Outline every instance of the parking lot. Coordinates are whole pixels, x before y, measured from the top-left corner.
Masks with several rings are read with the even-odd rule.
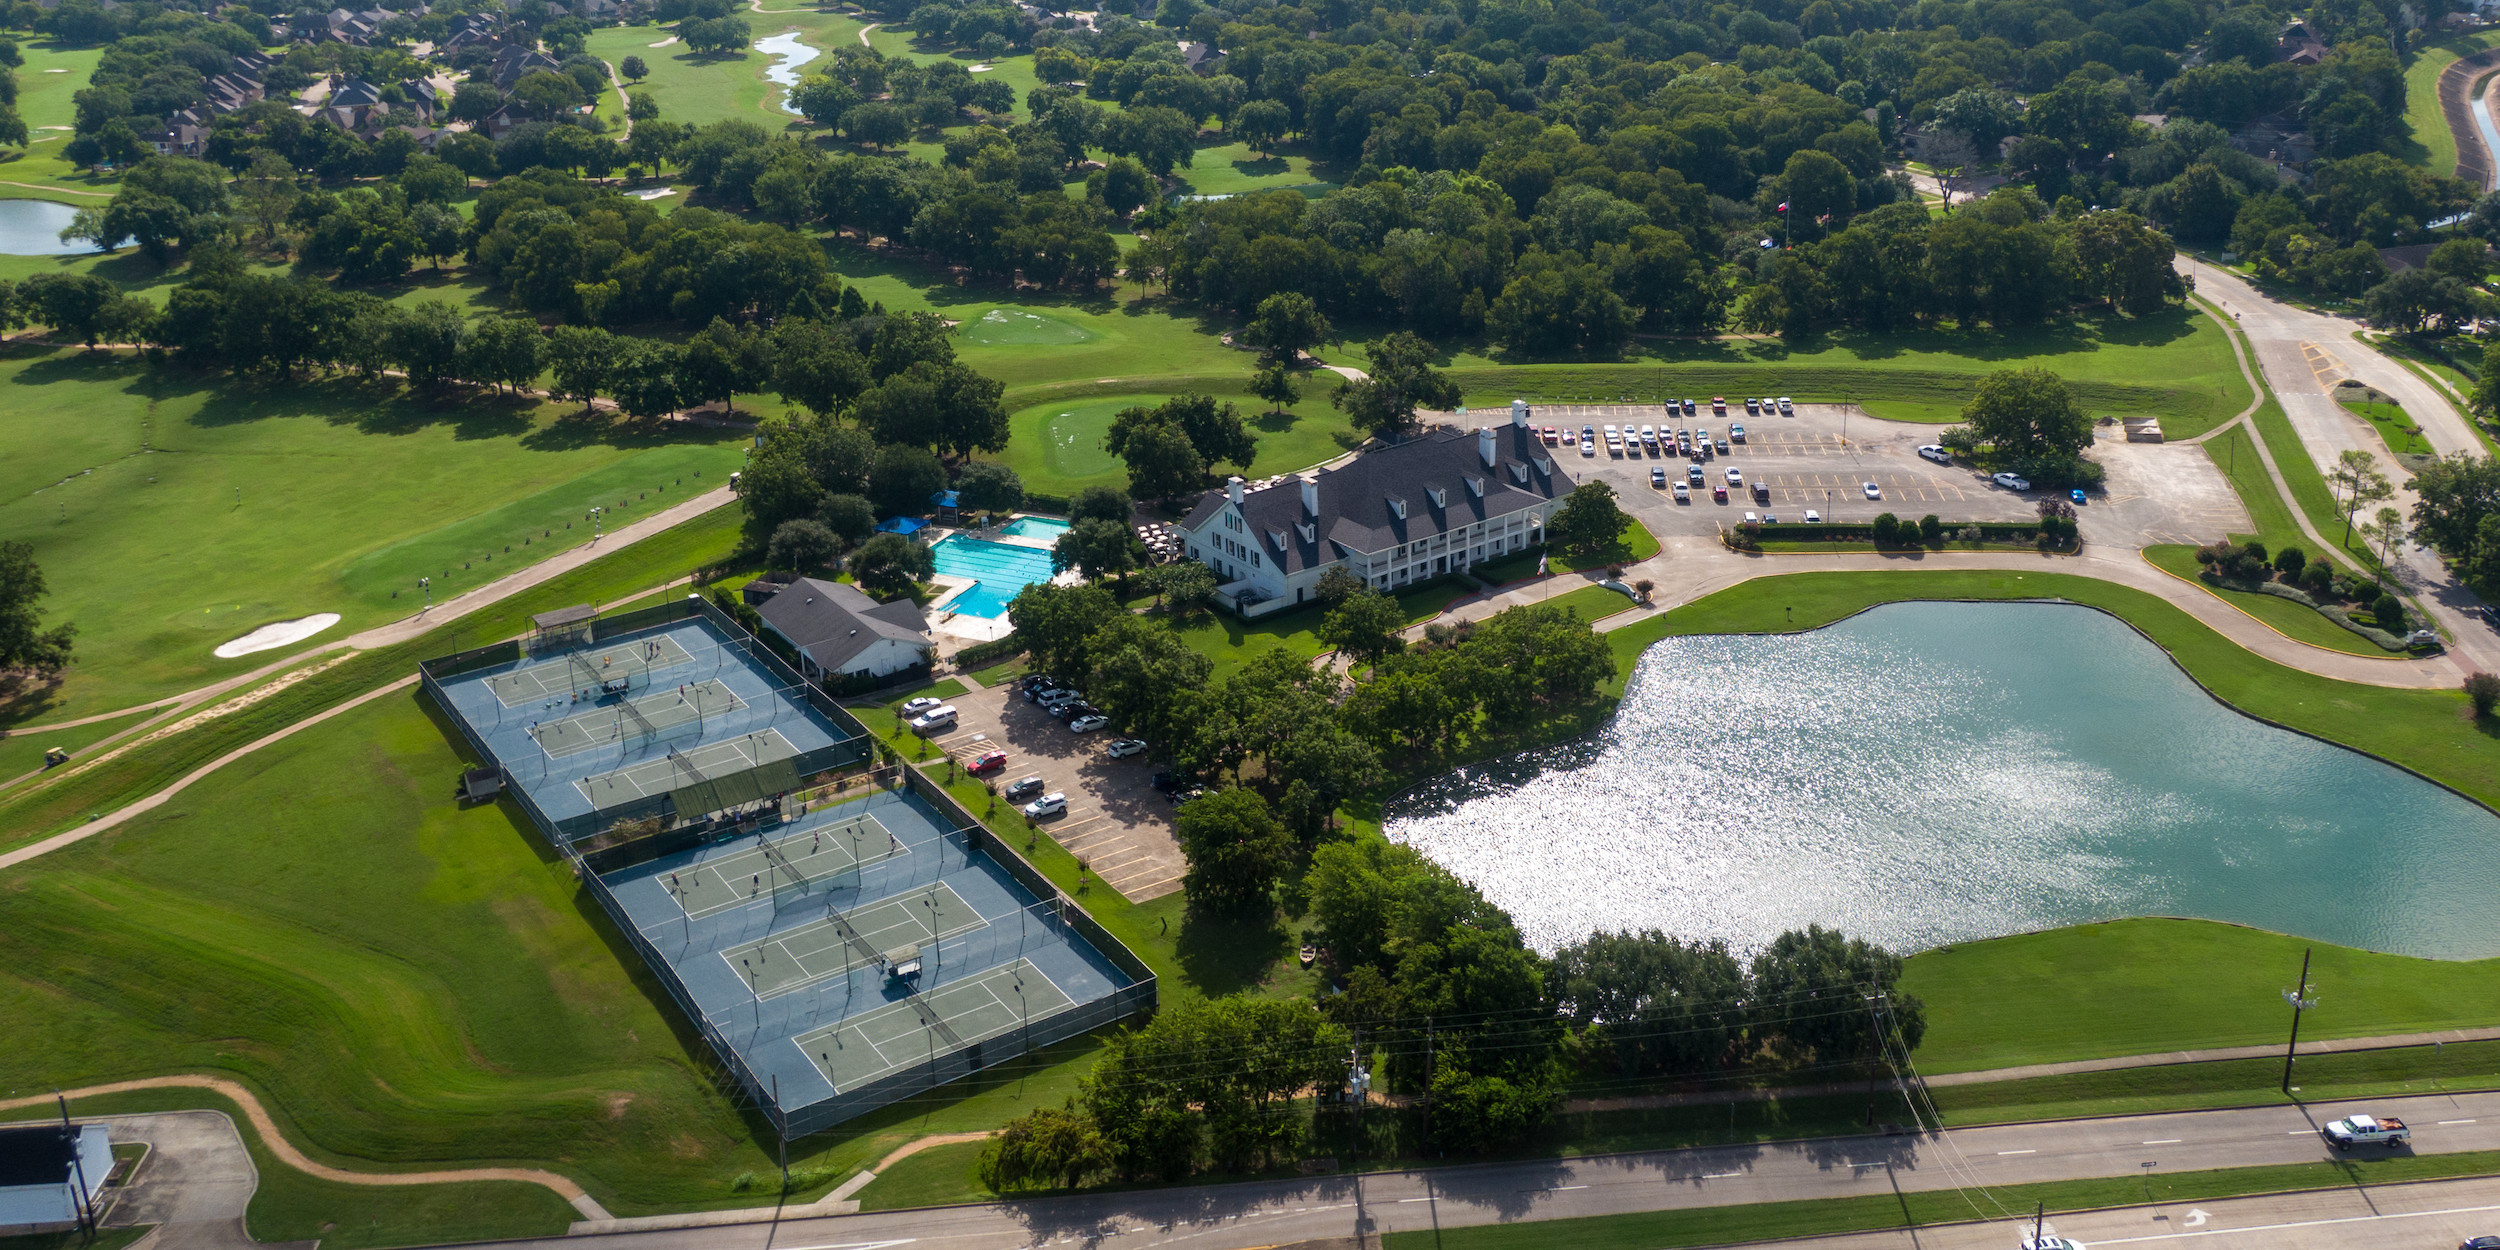
[[[956,729],[931,739],[956,760],[967,763],[987,750],[1002,750],[1009,756],[1005,768],[985,775],[1001,789],[1026,776],[1041,776],[1048,791],[1066,794],[1067,812],[1038,822],[1066,849],[1087,861],[1091,873],[1132,901],[1142,901],[1178,890],[1185,865],[1173,835],[1173,805],[1150,784],[1157,767],[1143,754],[1113,761],[1104,750],[1118,736],[1109,730],[1078,734],[1006,686],[972,692],[947,700],[959,710]]]
[[[2010,493],[1967,464],[1934,464],[1916,453],[1945,427],[1874,419],[1839,405],[1799,404],[1792,415],[1747,415],[1734,399],[1728,417],[1715,417],[1705,401],[1698,417],[1666,416],[1660,405],[1546,405],[1535,408],[1530,422],[1576,435],[1583,424],[1599,427],[1599,441],[1592,457],[1576,445],[1554,447],[1560,467],[1581,480],[1606,480],[1628,508],[1659,535],[1715,535],[1750,511],[1766,520],[1801,521],[1809,508],[1827,522],[1864,522],[1887,511],[1910,519],[1933,512],[1947,521],[2021,521],[2037,516],[2036,503],[2050,492]],[[2249,524],[2226,480],[2196,446],[2125,443],[2112,425],[2091,454],[2109,469],[2108,486],[2076,510],[2087,541],[2138,546],[2156,542],[2207,542]],[[1730,448],[1701,461],[1628,443],[1622,455],[1609,454],[1602,428],[1609,423],[1706,429]],[[1712,494],[1733,466],[1744,478],[1721,502]],[[1670,484],[1687,480],[1690,499],[1676,502]],[[1669,487],[1653,486],[1652,469],[1664,470]],[[1746,442],[1732,441],[1729,426],[1744,425]],[[1690,468],[1701,468],[1702,482],[1690,485]],[[1876,484],[1880,499],[1865,496],[1868,482]],[[1756,482],[1767,487],[1767,498],[1754,492]]]

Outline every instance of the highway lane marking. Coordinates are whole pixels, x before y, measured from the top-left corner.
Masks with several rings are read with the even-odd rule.
[[[1428,1197],[1424,1198],[1413,1198],[1397,1200],[1401,1204],[1406,1204],[1433,1201]]]
[[[1741,1173],[1706,1174],[1699,1177],[1696,1179],[1718,1179],[1739,1177],[1745,1174]]]
[[[1881,1160],[1876,1161],[1858,1162],[1851,1162],[1847,1165],[1853,1168],[1864,1168],[1871,1167],[1886,1166],[1886,1162]]]
[[[2034,1149],[2001,1151],[1997,1152],[2000,1157],[2018,1155],[2027,1155],[2037,1153]]]
[[[2160,1139],[2158,1140],[2149,1140],[2140,1144],[2149,1145],[2180,1144],[2183,1139]]]
[[[2500,1205],[2483,1206],[2414,1212],[2401,1212],[2344,1217],[2238,1228],[2204,1229],[2194,1232],[2155,1235],[2130,1238],[2096,1239],[2095,1245],[2135,1244],[2168,1240],[2211,1237],[2228,1234],[2280,1231],[2294,1229],[2332,1226],[2373,1221],[2489,1213],[2500,1210]]]
[[[2443,1120],[2435,1123],[2442,1126],[2466,1124],[2472,1124],[2477,1123],[2477,1119],[2467,1118],[2469,1119],[2447,1120]]]

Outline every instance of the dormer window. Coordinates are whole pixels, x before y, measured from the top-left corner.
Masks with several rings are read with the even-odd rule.
[[[1542,476],[1551,476],[1553,471],[1552,462],[1549,458],[1538,456],[1534,461],[1538,473]]]
[[[1388,497],[1386,502],[1394,518],[1400,520],[1407,520],[1407,505],[1404,499],[1396,497]]]
[[[1302,540],[1307,543],[1316,542],[1316,526],[1308,522],[1297,522],[1296,527]]]
[[[1279,552],[1286,547],[1286,539],[1283,531],[1271,530],[1267,534],[1271,543]]]
[[[1523,484],[1527,482],[1529,477],[1529,471],[1527,465],[1523,463],[1513,463],[1509,467],[1515,481]]]
[[[1435,508],[1447,508],[1446,491],[1441,487],[1430,487],[1426,489]]]
[[[1484,484],[1481,479],[1470,477],[1466,479],[1470,496],[1480,499],[1484,496]]]

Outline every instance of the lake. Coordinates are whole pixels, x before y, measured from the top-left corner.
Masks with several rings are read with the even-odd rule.
[[[784,112],[796,116],[799,111],[789,103],[789,90],[794,88],[800,80],[799,68],[819,58],[820,51],[801,42],[798,32],[785,32],[755,42],[755,48],[773,58],[764,71],[766,79],[785,88],[780,106]]]
[[[70,225],[76,211],[72,206],[44,200],[22,199],[0,199],[0,255],[65,255],[91,252],[95,249],[87,242],[63,243],[58,236],[59,231]]]
[[[1664,640],[1642,655],[1615,721],[1592,739],[1466,769],[1394,802],[1385,830],[1474,883],[1515,917],[1531,944],[1547,952],[1598,929],[1649,928],[1753,949],[1784,929],[1819,922],[1906,952],[1954,942],[2125,916],[2176,915],[2231,921],[2357,947],[2452,960],[2500,955],[2500,817],[2466,799],[2372,758],[2249,719],[2212,700],[2153,645],[2113,616],[2069,605],[1916,603],[1883,606],[1825,629],[1789,636],[1707,636]]]

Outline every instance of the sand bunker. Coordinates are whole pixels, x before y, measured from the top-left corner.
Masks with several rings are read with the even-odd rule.
[[[296,619],[264,625],[216,648],[213,653],[217,658],[232,658],[286,646],[313,636],[338,623],[341,618],[337,613],[319,613]]]

